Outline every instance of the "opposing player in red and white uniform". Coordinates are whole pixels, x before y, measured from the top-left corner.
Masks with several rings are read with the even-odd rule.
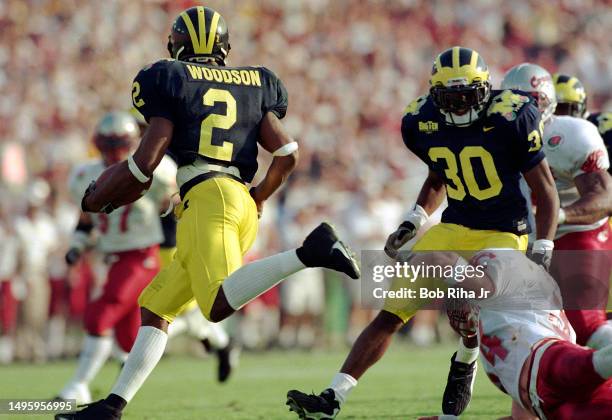
[[[164,157],[155,172],[151,186],[143,197],[130,205],[119,208],[109,214],[96,214],[82,213],[72,239],[70,248],[66,255],[66,262],[71,265],[77,262],[81,254],[94,240],[93,231],[97,234],[96,249],[107,255],[109,265],[107,279],[102,291],[87,307],[84,318],[86,336],[75,375],[59,394],[60,398],[87,402],[91,400],[88,385],[110,355],[113,343],[113,335],[122,351],[129,352],[135,340],[140,323],[140,312],[137,299],[141,292],[158,272],[160,267],[159,246],[163,239],[163,235],[159,215],[168,205],[171,196],[176,190],[176,166],[169,157]],[[103,116],[95,129],[94,142],[101,155],[101,159],[86,163],[76,168],[71,177],[69,186],[75,200],[80,200],[91,181],[96,179],[108,166],[124,160],[137,143],[139,130],[135,119],[127,112],[112,112]]]
[[[551,269],[551,273],[560,285],[567,315],[577,334],[577,343],[594,348],[600,348],[612,342],[612,326],[606,323],[605,307],[607,303],[612,251],[612,240],[608,217],[612,212],[612,179],[607,171],[610,165],[607,151],[602,138],[594,125],[583,119],[570,116],[553,116],[556,104],[556,95],[551,75],[544,69],[534,64],[524,63],[510,69],[502,82],[502,87],[520,89],[535,96],[542,110],[544,125],[543,149],[554,176],[561,203]]]
[[[509,250],[487,250],[476,254],[469,263],[452,252],[436,252],[414,256],[410,263],[460,267],[471,265],[476,269],[470,272],[463,270],[467,277],[460,282],[452,278],[446,280],[449,285],[474,292],[476,297],[488,292],[486,299],[467,299],[468,304],[449,311],[449,318],[456,331],[465,336],[478,335],[483,366],[490,380],[502,391],[513,398],[512,415],[504,419],[522,420],[543,419],[566,420],[598,420],[609,419],[612,412],[612,345],[596,350],[580,346],[575,343],[575,334],[561,307],[561,295],[555,280],[540,266],[531,261],[521,252]],[[427,419],[449,419],[454,417],[440,416]]]

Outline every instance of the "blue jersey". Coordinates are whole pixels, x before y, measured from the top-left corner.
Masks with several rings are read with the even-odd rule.
[[[591,122],[596,125],[601,136],[608,151],[608,155],[612,157],[612,112],[597,112],[589,115],[587,119]],[[612,165],[608,170],[608,172],[612,173]]]
[[[133,105],[140,111],[147,121],[152,117],[162,117],[174,122],[173,136],[168,151],[180,167],[191,163],[198,157],[215,164],[238,167],[243,181],[251,182],[257,170],[257,154],[260,122],[267,112],[273,112],[278,118],[284,118],[287,109],[288,99],[287,92],[281,81],[269,70],[263,67],[225,67],[166,59],[143,68],[134,79],[132,90]]]
[[[509,90],[500,91],[494,90],[483,117],[467,127],[456,127],[445,124],[443,117],[428,95],[420,97],[407,106],[402,122],[402,133],[404,144],[445,181],[449,205],[442,215],[442,222],[458,224],[473,229],[509,232],[520,235],[530,233],[527,204],[519,185],[521,174],[528,171],[542,161],[544,155],[541,149],[543,127],[537,107],[531,98],[521,92]]]

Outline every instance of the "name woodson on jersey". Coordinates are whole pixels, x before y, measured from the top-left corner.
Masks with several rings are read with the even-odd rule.
[[[213,65],[164,59],[142,69],[134,79],[132,94],[133,104],[148,121],[153,117],[162,117],[174,122],[174,134],[168,150],[180,167],[192,163],[199,157],[210,163],[236,167],[243,182],[251,182],[257,170],[257,143],[260,121],[267,112],[272,112],[279,118],[284,118],[287,109],[288,95],[284,86],[274,73],[264,67],[222,67]]]

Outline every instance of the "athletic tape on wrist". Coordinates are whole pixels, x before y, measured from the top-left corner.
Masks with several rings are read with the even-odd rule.
[[[554,243],[552,240],[544,239],[537,239],[533,244],[532,251],[536,252],[539,251],[552,251],[554,248]]]
[[[425,210],[419,205],[416,203],[413,209],[406,217],[406,220],[410,222],[414,225],[417,230],[422,226],[428,221],[429,216]]]
[[[273,157],[278,157],[287,156],[293,153],[298,150],[299,146],[297,142],[293,141],[281,147],[272,153]]]
[[[144,183],[148,182],[150,179],[150,177],[147,177],[140,169],[134,160],[133,155],[130,155],[127,160],[128,164],[128,168],[130,171],[139,182]]]

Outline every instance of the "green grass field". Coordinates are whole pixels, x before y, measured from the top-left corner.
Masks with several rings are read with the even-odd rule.
[[[269,420],[298,418],[293,413],[289,413],[285,405],[286,390],[297,388],[304,391],[319,391],[325,387],[344,359],[345,350],[306,353],[294,352],[290,353],[272,352],[260,354],[244,354],[239,369],[226,385],[218,385],[214,379],[215,360],[211,358],[165,357],[125,412],[125,419],[242,419],[247,420],[264,419]],[[382,361],[369,371],[351,395],[340,415],[340,419],[413,419],[421,415],[439,414],[441,397],[446,378],[449,358],[453,350],[449,345],[427,349],[421,349],[400,344],[391,348]],[[0,368],[0,398],[48,398],[53,396],[73,372],[75,362],[63,362],[45,365],[16,365]],[[477,380],[474,400],[462,419],[494,419],[509,414],[510,399],[495,388],[488,380],[481,369]],[[109,389],[118,372],[117,363],[108,363],[91,387],[95,398],[103,397]],[[22,419],[35,416],[17,416]]]

